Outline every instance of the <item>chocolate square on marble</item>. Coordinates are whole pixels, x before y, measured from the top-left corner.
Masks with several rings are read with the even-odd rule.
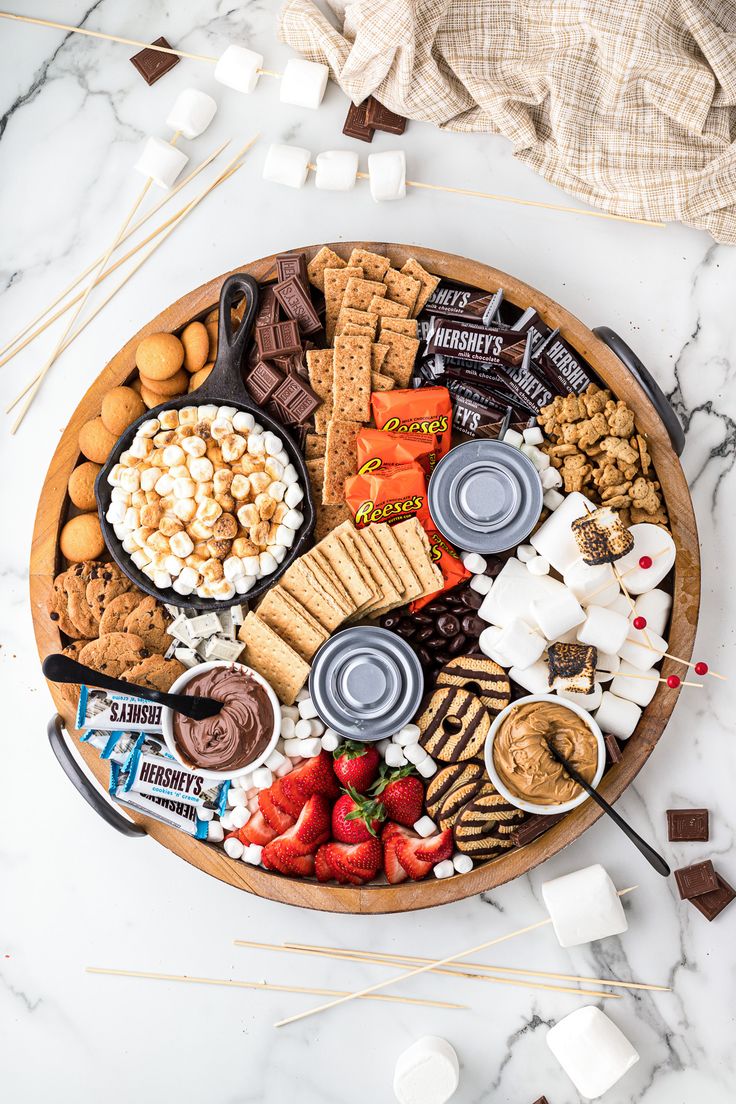
[[[384,106],[375,97],[371,96],[365,102],[365,122],[367,126],[395,135],[403,135],[406,125],[407,119]]]
[[[129,58],[131,62],[149,86],[153,84],[179,63],[180,58],[176,55],[146,48]],[[159,37],[151,44],[171,50],[171,44],[163,37]]]
[[[358,106],[351,102],[348,111],[345,122],[343,126],[343,132],[346,136],[370,143],[375,132],[375,128],[367,125],[365,117],[367,100]]]
[[[718,889],[717,877],[712,863],[709,859],[687,867],[681,868],[674,871],[675,878],[681,898],[690,900],[703,894],[712,892]]]
[[[668,839],[672,842],[697,841],[704,842],[709,840],[709,809],[701,809],[668,809],[666,813],[668,830]]]
[[[716,873],[717,886],[716,890],[691,898],[690,903],[696,907],[709,921],[713,921],[736,897],[736,891],[720,875]]]

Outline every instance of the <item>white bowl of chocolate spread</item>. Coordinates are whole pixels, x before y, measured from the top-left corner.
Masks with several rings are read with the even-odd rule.
[[[196,721],[165,707],[162,718],[163,734],[168,750],[184,767],[195,768],[203,777],[221,780],[234,778],[252,771],[266,760],[276,745],[280,733],[281,717],[279,701],[268,682],[258,673],[245,665],[223,661],[212,661],[192,668],[180,676],[171,687],[170,693],[183,693],[215,698],[223,702],[223,707],[219,714],[202,721]]]
[[[509,803],[529,813],[558,815],[574,809],[587,798],[585,791],[567,775],[564,769],[551,755],[546,740],[594,787],[600,782],[605,768],[605,747],[601,731],[593,717],[581,707],[550,694],[526,696],[513,702],[501,711],[493,721],[485,745],[485,766],[494,786]]]

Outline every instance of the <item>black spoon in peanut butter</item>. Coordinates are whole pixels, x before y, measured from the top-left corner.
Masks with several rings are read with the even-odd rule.
[[[41,667],[46,678],[53,682],[62,683],[78,683],[126,694],[145,699],[169,708],[194,720],[203,720],[219,714],[224,704],[216,699],[196,695],[172,694],[132,683],[106,675],[80,663],[70,657],[58,653],[47,656]]]

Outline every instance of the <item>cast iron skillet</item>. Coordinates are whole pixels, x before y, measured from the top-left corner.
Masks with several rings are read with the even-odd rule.
[[[258,301],[258,284],[247,274],[235,274],[224,281],[219,302],[219,330],[217,358],[213,370],[203,385],[194,392],[168,400],[148,411],[128,427],[118,440],[96,480],[95,490],[102,533],[107,547],[116,563],[138,588],[148,594],[178,607],[202,610],[221,610],[243,602],[250,602],[262,595],[303,551],[311,538],[315,520],[315,512],[304,458],[284,427],[253,403],[244,386],[241,375],[241,367],[250,337]],[[297,470],[304,495],[299,507],[304,516],[304,522],[291,549],[276,571],[262,579],[245,595],[237,594],[229,600],[217,600],[197,597],[196,592],[185,598],[172,589],[159,590],[131,560],[106,517],[111,500],[112,487],[107,480],[108,474],[117,463],[122,452],[128,449],[140,425],[165,410],[205,404],[229,405],[253,414],[257,422],[280,437],[291,462]],[[232,333],[231,310],[235,301],[244,295],[246,299],[246,309],[236,335]]]

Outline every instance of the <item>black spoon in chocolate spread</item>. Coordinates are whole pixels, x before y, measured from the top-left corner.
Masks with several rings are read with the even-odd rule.
[[[567,759],[558,752],[550,741],[546,740],[547,746],[551,755],[564,769],[570,778],[574,780],[613,821],[638,849],[653,868],[664,877],[668,877],[672,871],[666,862],[613,808],[585,779],[570,763]]]
[[[167,707],[194,720],[203,720],[217,715],[223,708],[222,702],[212,698],[191,695],[167,693],[108,676],[80,663],[65,655],[58,653],[47,656],[41,667],[46,678],[56,683],[78,683],[136,696]]]

